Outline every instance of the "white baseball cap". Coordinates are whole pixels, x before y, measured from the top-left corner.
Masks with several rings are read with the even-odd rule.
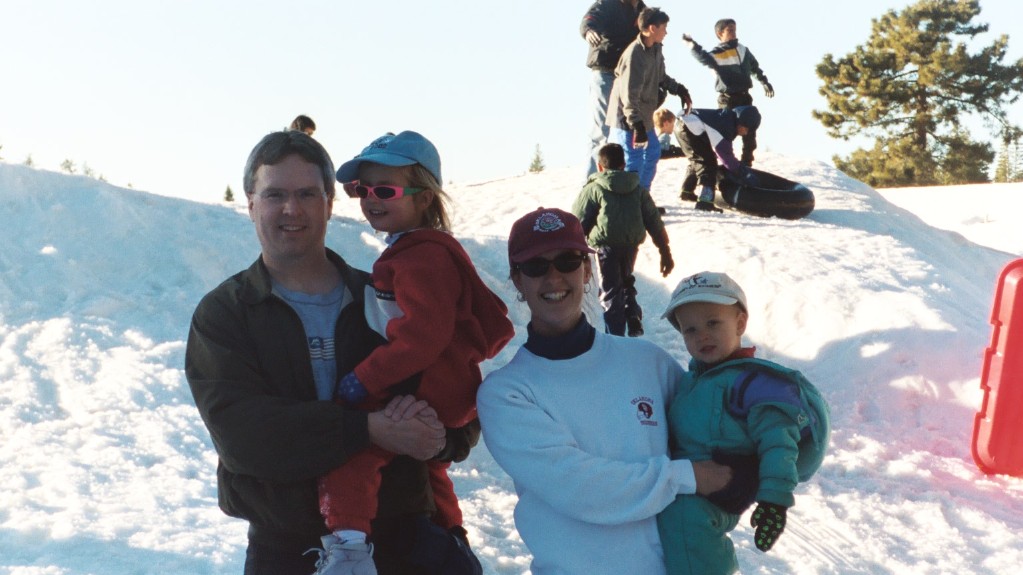
[[[673,292],[670,301],[662,317],[670,322],[675,328],[680,329],[674,316],[674,310],[684,304],[696,302],[706,302],[727,305],[739,304],[743,311],[747,311],[746,297],[741,287],[725,273],[704,271],[682,279]]]

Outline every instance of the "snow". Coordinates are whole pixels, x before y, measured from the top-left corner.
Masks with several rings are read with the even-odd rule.
[[[662,162],[653,190],[667,224],[677,268],[667,280],[659,276],[657,251],[644,243],[637,264],[640,300],[647,310],[646,337],[688,362],[680,337],[659,316],[675,283],[688,274],[707,269],[727,271],[746,289],[752,314],[745,343],[756,345],[761,356],[801,370],[820,387],[833,409],[831,449],[818,476],[799,487],[786,532],[768,555],[754,549],[746,517],[733,535],[743,573],[1012,573],[1023,564],[1023,479],[982,475],[970,455],[973,418],[981,399],[979,380],[983,350],[991,341],[990,308],[999,271],[1023,252],[1023,235],[1015,219],[1023,212],[1023,184],[876,191],[821,162],[764,153],[758,167],[808,185],[817,195],[817,210],[799,222],[696,212],[676,199],[685,159]],[[217,510],[214,451],[189,394],[183,371],[184,343],[192,310],[202,295],[258,256],[258,243],[244,207],[197,203],[117,187],[80,176],[68,176],[15,165],[0,165],[0,208],[6,216],[0,237],[0,476],[0,575],[228,574],[242,572],[246,525]],[[508,280],[505,237],[514,219],[540,205],[569,208],[581,182],[578,167],[450,188],[456,232],[486,280],[508,303],[519,335],[484,371],[504,365],[523,341],[528,314]],[[482,445],[452,471],[474,546],[488,574],[527,574],[530,558],[513,525],[514,486]],[[356,265],[367,269],[384,246],[349,199],[340,197],[326,242]]]

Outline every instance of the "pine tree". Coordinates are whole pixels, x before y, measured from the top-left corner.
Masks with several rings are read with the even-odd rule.
[[[540,173],[545,169],[545,165],[542,156],[540,145],[536,144],[534,155],[531,163],[529,167],[529,172],[534,173]]]
[[[1016,139],[1014,145],[1014,150],[1010,164],[1012,168],[1009,181],[1014,182],[1023,182],[1023,146],[1021,143],[1020,139]]]
[[[987,138],[974,139],[960,126],[967,116],[978,116],[1002,137],[1019,129],[1008,121],[1006,108],[1017,101],[1023,88],[1023,59],[1003,66],[1008,46],[1008,35],[1002,35],[973,55],[967,52],[967,46],[980,46],[976,36],[988,30],[988,25],[971,22],[980,12],[978,0],[921,0],[899,12],[891,10],[872,22],[872,31],[866,43],[838,60],[828,53],[815,69],[823,84],[819,91],[827,100],[827,110],[813,110],[813,117],[822,123],[832,137],[848,140],[857,135],[876,140],[873,149],[856,151],[848,158],[833,157],[837,167],[874,187],[985,182],[995,154]]]
[[[1023,180],[1023,150],[1020,145],[1023,138],[1023,134],[1018,133],[1004,138],[996,158],[993,181],[1001,183],[1019,181]]]
[[[225,203],[234,203],[234,196],[230,186],[228,185],[224,193],[224,197],[223,198]]]
[[[76,167],[74,162],[70,159],[66,159],[60,164],[61,169],[69,174],[76,174]]]
[[[24,161],[23,164],[24,165],[28,167],[32,167],[34,166],[34,162],[31,154],[29,154]]]

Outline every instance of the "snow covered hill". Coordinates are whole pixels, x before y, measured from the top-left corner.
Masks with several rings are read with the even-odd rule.
[[[1004,264],[1023,255],[1023,235],[1011,218],[1023,203],[1019,186],[997,192],[1000,209],[970,214],[966,202],[920,200],[929,210],[926,222],[881,194],[822,163],[763,153],[762,168],[805,184],[817,193],[817,208],[807,219],[792,221],[696,212],[675,199],[686,160],[663,161],[652,192],[665,214],[677,267],[669,279],[659,277],[657,251],[648,243],[641,248],[638,268],[640,301],[647,311],[646,337],[688,362],[681,340],[659,316],[677,280],[703,269],[726,270],[746,288],[751,315],[746,342],[758,346],[759,355],[800,369],[821,388],[833,408],[832,448],[819,475],[799,488],[787,530],[770,554],[756,552],[745,524],[734,532],[743,573],[979,573],[1006,574],[1023,566],[1023,479],[980,474],[970,456],[971,423],[981,397],[978,383],[996,277]],[[215,455],[189,395],[182,368],[188,321],[201,295],[257,257],[258,243],[243,206],[201,204],[116,187],[90,179],[0,163],[1,250],[0,255],[0,575],[240,574],[246,526],[221,514],[216,506]],[[505,237],[514,219],[540,205],[569,208],[580,184],[578,169],[562,169],[453,188],[455,230],[488,283],[508,302],[519,335],[485,370],[504,364],[523,340],[528,313],[508,281]],[[528,573],[529,558],[511,519],[516,496],[510,482],[482,445],[453,472],[474,544],[488,574]],[[340,197],[326,242],[356,265],[367,269],[384,244],[363,221],[356,202]],[[894,200],[912,206],[908,191],[883,191]]]

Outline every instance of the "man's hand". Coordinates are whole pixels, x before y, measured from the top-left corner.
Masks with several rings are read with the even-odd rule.
[[[766,98],[773,98],[775,94],[773,87],[769,82],[764,82],[763,87]]]
[[[732,470],[730,467],[721,465],[709,460],[704,461],[696,461],[692,462],[694,473],[696,480],[696,493],[705,496],[723,488],[732,480]]]
[[[370,413],[367,418],[369,438],[372,443],[388,451],[409,456],[422,461],[431,459],[444,448],[446,441],[446,431],[442,423],[437,419],[436,412],[424,401],[416,401],[412,396],[400,396],[393,399],[384,410]]]
[[[585,37],[586,41],[590,44],[595,47],[599,45],[603,41],[599,33],[591,29],[586,32]]]
[[[695,43],[694,39],[689,35],[685,32],[682,36],[683,43],[687,45],[688,48],[692,49]]]

